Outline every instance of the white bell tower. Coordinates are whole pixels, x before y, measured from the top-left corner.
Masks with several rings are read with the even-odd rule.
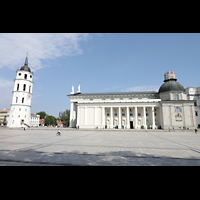
[[[14,79],[14,85],[12,102],[7,126],[12,128],[17,127],[30,126],[31,118],[31,106],[32,90],[33,84],[32,80],[33,78],[33,74],[28,66],[28,55],[27,55],[25,60],[25,64],[20,69],[16,71],[17,75],[16,74],[16,79]]]

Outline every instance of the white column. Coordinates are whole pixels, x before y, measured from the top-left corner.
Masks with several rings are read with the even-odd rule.
[[[155,120],[154,111],[154,107],[152,105],[152,129],[155,129]]]
[[[80,124],[80,107],[81,106],[77,105],[78,109],[77,107],[77,128]]]
[[[85,125],[87,125],[87,107],[85,107]]]
[[[121,129],[121,107],[117,108],[119,109],[119,127],[117,128]]]
[[[94,111],[95,115],[94,113],[95,117],[94,115],[95,119],[95,126],[99,125],[98,124],[97,117],[97,109],[98,107],[93,108],[96,109]]]
[[[102,125],[104,129],[105,127],[105,107],[102,107]]]
[[[137,129],[138,123],[138,116],[137,107],[135,107],[135,127],[133,128]]]
[[[111,113],[110,124],[110,128],[113,128],[113,107],[110,107]]]
[[[131,108],[127,107],[127,129],[130,129],[130,121],[129,116],[130,118],[130,111],[129,113],[130,109]]]
[[[70,126],[68,127],[72,128],[73,126],[73,122],[74,120],[73,119],[74,115],[73,117],[74,104],[75,103],[71,102],[70,111]]]
[[[144,124],[143,122],[144,126],[144,129],[147,129],[146,122],[146,108],[147,107],[143,106],[143,116]]]

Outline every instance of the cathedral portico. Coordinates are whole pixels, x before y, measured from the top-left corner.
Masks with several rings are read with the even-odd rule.
[[[160,125],[159,119],[156,124],[156,116],[159,111],[159,103],[155,104],[155,101],[151,106],[144,103],[133,103],[135,102],[129,103],[115,103],[115,105],[111,105],[103,103],[99,104],[90,103],[86,103],[82,104],[81,102],[77,103],[78,102],[71,102],[70,123],[70,127],[74,127],[76,126],[82,128],[95,128],[93,127],[103,128],[136,129],[141,129],[154,128]]]

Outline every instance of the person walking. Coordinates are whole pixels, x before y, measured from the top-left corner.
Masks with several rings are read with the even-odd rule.
[[[60,129],[58,129],[57,135],[61,135]]]

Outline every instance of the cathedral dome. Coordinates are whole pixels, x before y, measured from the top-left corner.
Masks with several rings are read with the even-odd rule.
[[[179,83],[175,80],[177,79],[172,79],[165,81],[165,83],[160,87],[159,92],[159,93],[171,91],[178,91],[183,92],[185,91],[183,86]]]
[[[31,72],[31,70],[28,66],[28,57],[26,56],[24,67],[23,65],[20,69],[20,70],[24,70],[30,72]]]
[[[185,91],[183,86],[179,83],[178,83],[176,78],[175,77],[175,72],[173,71],[169,71],[165,73],[164,76],[164,81],[165,83],[160,87],[159,92],[159,93],[173,91],[183,92]]]

